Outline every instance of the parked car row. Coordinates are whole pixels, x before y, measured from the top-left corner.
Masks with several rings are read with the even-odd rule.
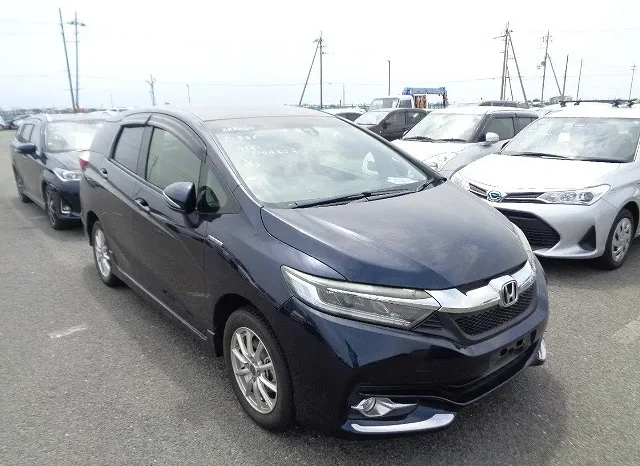
[[[61,186],[79,189],[80,216],[89,239],[98,276],[108,287],[124,283],[175,319],[224,357],[232,388],[247,415],[265,429],[284,430],[295,421],[334,432],[358,435],[407,433],[446,427],[460,410],[512,379],[524,369],[546,361],[545,333],[549,312],[546,276],[537,257],[559,252],[571,257],[610,256],[609,266],[620,266],[638,229],[637,162],[640,116],[635,109],[609,109],[593,115],[567,109],[539,118],[525,111],[487,107],[415,114],[422,120],[395,145],[359,123],[312,110],[289,107],[266,110],[164,107],[133,110],[106,116],[98,122],[84,116],[64,123],[78,125],[69,133],[55,116],[28,118],[13,143],[12,163],[20,196],[48,207],[52,198],[56,215],[79,213]],[[453,155],[445,161],[435,149],[416,155],[421,144],[442,148]],[[393,109],[384,115],[401,115],[405,125],[411,109]],[[496,154],[478,153],[489,145]]]

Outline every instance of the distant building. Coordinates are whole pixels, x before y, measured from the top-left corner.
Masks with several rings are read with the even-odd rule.
[[[551,97],[549,100],[549,104],[557,104],[561,102],[563,100],[567,101],[568,100],[572,100],[574,99],[570,96],[566,95],[564,97],[560,96]]]

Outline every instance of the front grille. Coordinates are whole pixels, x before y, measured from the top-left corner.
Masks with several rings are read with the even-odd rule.
[[[547,249],[556,245],[559,241],[560,237],[557,231],[547,223],[535,215],[524,212],[518,212],[498,210],[523,231],[533,249]]]
[[[429,329],[433,330],[442,328],[442,323],[438,317],[438,313],[436,311],[418,326],[420,330],[429,330]]]
[[[515,304],[506,308],[501,307],[498,305],[473,314],[467,315],[452,316],[456,324],[465,334],[474,336],[485,333],[502,326],[507,323],[517,318],[527,311],[530,307],[534,297],[535,285],[530,287],[521,294]]]

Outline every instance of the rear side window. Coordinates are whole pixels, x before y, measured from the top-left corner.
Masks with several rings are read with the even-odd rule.
[[[171,183],[183,181],[191,182],[197,186],[201,165],[201,160],[182,142],[172,134],[161,129],[155,128],[152,136],[146,170],[146,177],[147,181],[161,189],[163,189]]]
[[[30,123],[23,123],[21,130],[20,136],[17,138],[22,142],[29,142],[34,125]]]
[[[114,160],[127,169],[135,173],[137,168],[138,159],[144,131],[144,127],[124,127],[121,133],[117,143],[113,157]]]
[[[412,108],[412,104],[411,100],[405,99],[401,99],[398,106],[400,108]]]
[[[404,111],[400,111],[392,113],[385,119],[385,120],[387,124],[388,124],[392,126],[404,126],[405,122],[404,121]]]
[[[514,129],[513,118],[497,118],[491,121],[486,129],[485,133],[492,132],[498,134],[500,140],[511,139],[514,135]]]

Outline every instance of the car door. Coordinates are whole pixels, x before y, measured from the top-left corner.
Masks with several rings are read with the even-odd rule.
[[[22,126],[16,133],[11,146],[11,155],[13,160],[13,164],[16,171],[17,176],[21,177],[24,187],[24,162],[27,157],[28,156],[17,151],[16,147],[20,144],[29,141],[23,138],[23,134],[27,134],[29,136],[34,126],[30,124]]]
[[[173,211],[169,206],[162,190],[171,183],[185,181],[192,182],[198,188],[201,169],[206,153],[205,145],[193,131],[180,121],[171,117],[154,114],[149,121],[147,131],[150,135],[147,156],[143,158],[143,165],[138,168],[141,178],[134,194],[134,232],[138,253],[140,283],[162,303],[174,312],[189,320],[193,320],[203,309],[206,301],[204,269],[204,244],[206,232],[206,223],[202,223],[196,213],[187,215]]]
[[[33,127],[31,131],[27,142],[33,143],[36,147],[36,152],[28,155],[24,158],[24,176],[23,180],[27,191],[32,197],[38,200],[43,200],[43,193],[41,185],[42,176],[42,170],[46,163],[46,156],[42,142],[43,138],[42,133],[44,125],[39,119],[34,119],[29,122]]]
[[[386,139],[391,141],[400,138],[404,133],[404,129],[406,124],[405,119],[406,110],[398,110],[390,112],[385,118],[383,125],[382,136]]]
[[[113,258],[119,269],[131,278],[137,281],[139,273],[137,268],[138,260],[138,254],[133,230],[134,190],[138,184],[137,169],[144,145],[145,127],[144,125],[150,116],[149,114],[137,114],[123,119],[117,132],[114,147],[109,148],[110,152],[99,167],[95,178],[102,189],[94,190],[97,197],[94,204],[100,206],[97,215],[101,222],[111,250]]]

